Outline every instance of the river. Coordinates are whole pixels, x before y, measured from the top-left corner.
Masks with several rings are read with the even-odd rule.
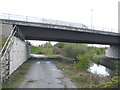
[[[90,69],[89,67],[88,71],[94,74],[97,74],[101,77],[106,76],[110,76],[109,69],[104,66],[100,65],[98,65],[92,62],[90,65]]]

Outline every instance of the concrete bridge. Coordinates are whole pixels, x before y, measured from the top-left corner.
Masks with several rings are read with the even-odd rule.
[[[62,25],[57,25],[41,23],[29,22],[19,21],[11,20],[7,20],[1,19],[1,22],[4,24],[12,25],[14,26],[15,24],[24,35],[26,40],[41,40],[54,41],[67,42],[80,43],[97,44],[113,45],[117,45],[120,44],[120,42],[118,42],[119,35],[117,34],[119,33],[109,32],[101,31],[85,28],[81,28],[68,26]]]
[[[64,42],[79,43],[96,44],[101,44],[108,45],[112,46],[106,51],[106,55],[107,57],[116,58],[120,58],[120,57],[118,54],[119,50],[120,42],[118,41],[120,37],[119,34],[120,32],[118,33],[102,31],[90,29],[86,27],[77,27],[65,25],[57,24],[43,23],[35,22],[31,22],[16,20],[0,19],[0,30],[2,30],[2,33],[3,37],[8,35],[6,34],[9,33],[14,29],[12,28],[16,27],[15,30],[19,29],[18,30],[24,35],[22,36],[18,34],[13,36],[15,36],[13,40],[14,41],[12,45],[11,46],[12,48],[8,50],[10,58],[4,60],[8,60],[9,64],[11,64],[9,68],[9,66],[7,67],[9,71],[9,76],[14,71],[23,63],[29,58],[30,53],[30,49],[28,44],[26,44],[25,40],[39,40],[56,41]],[[24,53],[25,54],[20,54],[20,53]],[[25,37],[22,39],[20,38]],[[20,57],[21,59],[17,58]],[[19,56],[22,55],[24,56]]]
[[[120,38],[119,33],[109,32],[96,30],[85,28],[71,27],[73,26],[60,25],[48,24],[44,23],[28,22],[23,21],[9,20],[1,19],[2,24],[10,25],[12,26],[17,25],[17,26],[19,29],[24,35],[26,40],[39,40],[56,41],[65,42],[80,43],[97,44],[101,44],[108,45],[112,46],[107,50],[106,55],[106,56],[114,58],[120,58],[118,55],[118,48],[119,50],[118,46],[120,45],[119,38]]]

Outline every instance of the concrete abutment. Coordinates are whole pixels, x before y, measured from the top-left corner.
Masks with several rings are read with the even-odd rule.
[[[111,58],[120,59],[120,54],[119,56],[120,52],[120,46],[118,45],[110,45],[110,47],[108,47],[107,51],[106,49],[106,56]]]
[[[27,60],[30,58],[30,47],[27,43],[26,45],[26,42],[16,37],[14,37],[14,41],[12,47],[11,45],[10,56],[10,75],[20,66]]]
[[[8,64],[9,62],[9,67],[7,64],[5,68],[8,68],[4,70],[6,71],[4,72],[8,72],[5,70],[7,70],[10,72],[6,74],[9,76],[10,75],[20,66],[27,60],[30,58],[30,45],[28,43],[27,44],[25,40],[21,39],[18,37],[14,36],[13,41],[10,46],[9,51],[8,49],[8,54],[4,57],[7,57],[7,61],[6,59],[2,60],[3,61],[4,61]],[[3,46],[2,47],[2,42],[3,44],[2,39],[7,39],[13,28],[13,24],[5,24],[0,21],[0,52]],[[3,57],[2,55],[0,58],[0,75],[1,76],[0,79],[0,86],[1,86],[3,81],[4,75],[2,73],[4,69],[2,66],[3,66],[1,63],[1,57]]]

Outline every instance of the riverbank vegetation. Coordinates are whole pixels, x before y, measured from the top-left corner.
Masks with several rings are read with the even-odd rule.
[[[90,72],[78,69],[77,67],[72,64],[69,63],[65,61],[63,62],[57,62],[55,63],[58,69],[60,69],[72,79],[72,81],[76,83],[78,88],[118,88],[118,83],[120,83],[118,80],[118,76],[108,77],[109,76],[101,77],[99,75],[90,73]]]
[[[31,46],[31,53],[38,54],[46,54],[50,55],[53,54],[53,50],[52,46],[50,42],[47,42],[47,43],[40,46]]]
[[[113,77],[120,77],[118,76],[112,76],[100,77],[99,75],[88,72],[89,66],[90,68],[90,63],[93,62],[99,65],[100,63],[101,65],[101,58],[105,57],[105,50],[107,49],[103,48],[91,47],[87,46],[87,44],[68,43],[59,42],[53,46],[52,46],[50,42],[47,42],[47,43],[37,47],[32,46],[32,53],[48,55],[57,55],[62,56],[66,58],[67,58],[67,62],[63,62],[59,63],[56,64],[58,68],[62,70],[75,80],[78,84],[78,87],[87,88],[96,88],[103,87],[101,88],[114,87],[118,87],[119,81],[115,81],[112,79],[116,79]]]
[[[2,86],[3,90],[5,89],[6,90],[9,88],[17,88],[20,83],[24,80],[24,76],[27,72],[32,64],[31,63],[29,60],[22,65],[16,70],[14,70],[16,71],[12,73],[12,74],[6,82],[4,82]]]

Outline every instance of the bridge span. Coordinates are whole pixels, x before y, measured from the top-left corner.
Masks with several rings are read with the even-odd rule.
[[[0,20],[3,24],[14,25],[12,26],[17,25],[17,26],[19,29],[24,35],[26,40],[39,40],[56,41],[65,42],[80,43],[97,44],[114,45],[119,45],[120,43],[118,40],[118,39],[120,36],[119,37],[119,33],[109,32],[96,30],[85,28],[81,28],[69,26],[61,25],[47,24],[43,23],[27,22],[23,21],[11,20],[2,19]]]
[[[8,46],[2,50],[2,54],[0,51],[0,67],[3,67],[1,71],[1,80],[4,80],[5,77],[10,75],[14,71],[25,61],[29,58],[30,53],[30,49],[29,45],[24,41],[26,40],[37,40],[56,41],[63,42],[80,43],[95,44],[99,44],[110,45],[110,48],[106,51],[106,55],[107,57],[116,58],[120,58],[119,54],[120,48],[120,44],[119,40],[120,36],[119,37],[120,32],[118,33],[102,31],[90,29],[86,27],[78,27],[63,25],[46,23],[34,22],[21,21],[17,20],[0,19],[0,31],[2,31],[2,36],[4,37],[9,36],[6,34],[10,33],[9,37],[8,38],[7,44],[4,44]],[[18,60],[20,57],[22,61],[17,62],[17,58]],[[24,52],[24,53],[23,59],[22,56],[23,54],[19,54],[22,52]],[[3,62],[6,65],[2,65]],[[11,33],[12,31],[12,35]]]

